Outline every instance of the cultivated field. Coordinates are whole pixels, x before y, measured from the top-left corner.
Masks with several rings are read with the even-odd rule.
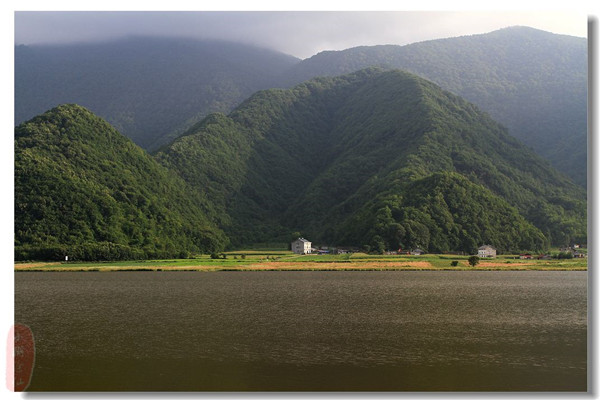
[[[275,251],[261,252],[253,249],[252,251],[238,251],[226,253],[225,258],[213,259],[209,256],[205,255],[190,259],[126,261],[110,262],[45,262],[15,263],[15,271],[182,271],[254,271],[345,270],[587,270],[587,259],[522,260],[510,255],[501,256],[493,259],[481,259],[477,266],[472,267],[467,263],[468,256],[439,255],[406,256],[384,255],[371,255],[360,253],[337,255],[295,255],[288,251]],[[457,261],[457,266],[452,266],[452,261]]]

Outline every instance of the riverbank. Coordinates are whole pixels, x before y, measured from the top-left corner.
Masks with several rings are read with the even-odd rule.
[[[28,271],[56,272],[65,271],[199,271],[207,272],[218,271],[433,271],[440,270],[463,271],[483,270],[488,271],[500,270],[505,271],[527,270],[562,271],[587,271],[587,259],[553,260],[522,260],[504,256],[493,259],[483,259],[474,267],[469,265],[466,256],[433,255],[417,256],[401,256],[369,255],[361,253],[338,255],[311,255],[299,256],[284,252],[268,255],[237,252],[224,256],[227,258],[211,259],[208,255],[190,259],[121,261],[109,262],[26,262],[14,264],[14,270],[19,272]]]

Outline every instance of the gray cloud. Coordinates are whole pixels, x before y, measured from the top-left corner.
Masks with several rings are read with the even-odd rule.
[[[338,50],[361,45],[390,44],[405,44],[426,40],[487,32],[511,25],[525,25],[553,32],[581,36],[586,36],[587,22],[585,15],[553,12],[405,12],[398,11],[386,12],[146,12],[85,12],[15,12],[15,44],[62,43],[105,40],[130,35],[178,36],[237,41],[262,46],[300,57],[305,58],[324,50]]]

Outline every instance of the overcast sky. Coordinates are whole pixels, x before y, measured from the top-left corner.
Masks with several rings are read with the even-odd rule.
[[[557,11],[483,12],[401,12],[366,12],[362,11],[330,12],[214,12],[90,12],[55,12],[17,11],[15,15],[15,44],[64,43],[112,39],[129,35],[162,35],[239,41],[280,51],[301,58],[306,58],[324,50],[339,50],[361,45],[390,44],[406,44],[425,40],[488,32],[508,26],[524,25],[556,33],[585,37],[587,30],[587,17],[585,13]]]

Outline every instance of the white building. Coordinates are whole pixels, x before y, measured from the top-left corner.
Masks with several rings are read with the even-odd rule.
[[[294,253],[299,254],[310,254],[311,252],[312,247],[312,243],[309,241],[303,238],[298,238],[298,239],[292,242],[291,245],[291,249]]]
[[[489,245],[484,245],[478,248],[478,257],[483,258],[492,258],[496,257],[496,249],[493,247]]]
[[[420,255],[424,254],[424,251],[422,249],[418,248],[411,250],[410,254],[413,255]]]

